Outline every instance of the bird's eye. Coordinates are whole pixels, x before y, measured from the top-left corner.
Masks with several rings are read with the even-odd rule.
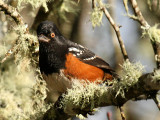
[[[51,37],[54,38],[55,36],[55,34],[53,33],[51,33]]]

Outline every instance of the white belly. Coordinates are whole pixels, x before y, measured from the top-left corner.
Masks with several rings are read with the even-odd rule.
[[[43,77],[47,84],[47,88],[49,89],[48,96],[49,100],[53,102],[55,102],[62,93],[66,92],[67,88],[71,88],[71,80],[70,80],[67,78],[63,76],[63,74],[54,73],[49,75],[42,74]]]

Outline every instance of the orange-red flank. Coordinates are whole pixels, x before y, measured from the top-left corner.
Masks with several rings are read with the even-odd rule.
[[[74,56],[72,56],[74,55],[70,53],[66,55],[66,63],[65,65],[66,69],[64,70],[64,74],[69,78],[73,77],[74,78],[86,80],[90,80],[88,81],[93,82],[96,80],[103,80],[110,79],[110,80],[112,79],[112,75],[111,75],[107,73],[103,73],[105,72],[101,69],[97,67],[84,63]]]

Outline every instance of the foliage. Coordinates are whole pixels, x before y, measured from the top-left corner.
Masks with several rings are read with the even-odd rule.
[[[49,0],[17,0],[18,3],[17,4],[18,11],[19,10],[23,9],[26,5],[27,3],[28,5],[28,3],[32,5],[33,8],[37,8],[41,6],[42,5],[45,9],[46,13],[48,11],[47,2],[51,1]]]

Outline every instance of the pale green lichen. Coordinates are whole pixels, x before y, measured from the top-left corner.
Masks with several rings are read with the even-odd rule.
[[[14,47],[12,46],[14,48],[12,52],[14,53],[14,59],[13,56],[11,57],[12,63],[8,61],[6,61],[2,64],[1,69],[1,71],[4,67],[6,69],[0,73],[0,105],[0,115],[3,119],[12,120],[24,120],[31,119],[33,120],[40,119],[43,115],[48,109],[49,105],[44,102],[44,100],[46,97],[46,86],[40,78],[35,76],[40,75],[40,74],[41,73],[37,72],[33,65],[35,64],[32,55],[38,46],[37,45],[37,39],[34,35],[27,33],[27,27],[22,25],[18,25],[20,26],[15,27],[10,31],[9,36],[8,38],[7,36],[8,34],[3,38],[7,44],[5,46],[7,50],[10,43],[14,43]],[[16,61],[16,65],[14,64],[14,60]]]
[[[36,79],[35,76],[36,76],[32,70],[31,68],[30,71],[26,71],[22,69],[21,68],[21,72],[19,75],[17,67],[14,65],[10,65],[8,69],[4,72],[2,73],[1,71],[0,76],[0,114],[1,118],[9,120],[24,120],[31,119],[33,120],[40,119],[43,115],[49,108],[49,105],[44,102],[44,100],[46,97],[46,85],[43,80],[42,82],[40,79]]]
[[[93,27],[100,26],[102,22],[103,15],[103,11],[96,7],[97,8],[94,8],[91,14],[91,19],[92,25]]]
[[[102,84],[100,85],[95,82],[87,82],[83,81],[79,82],[78,80],[74,80],[72,86],[72,88],[67,90],[67,94],[64,94],[63,96],[64,98],[62,102],[62,107],[64,107],[65,112],[69,113],[70,114],[75,114],[73,110],[69,110],[68,108],[73,108],[70,106],[74,105],[74,108],[78,107],[82,109],[86,107],[89,103],[91,105],[90,108],[90,109],[92,112],[95,107],[95,104],[99,104],[103,98],[103,94],[107,91],[108,87],[106,87],[106,84]],[[101,95],[101,99],[95,99],[100,97]],[[68,107],[69,106],[71,107]]]
[[[91,14],[91,20],[93,28],[97,26],[100,26],[102,24],[102,20],[104,12],[103,12],[102,8],[106,8],[106,10],[109,6],[109,5],[102,2],[102,0],[95,0],[94,2],[94,4],[95,2],[94,7]]]
[[[102,23],[103,14],[104,14],[102,10],[103,7],[108,7],[109,5],[103,3],[102,0],[96,0],[93,2],[95,2],[93,10],[91,14],[91,19],[92,25],[93,27],[100,26]]]
[[[144,70],[144,69],[143,65],[138,62],[136,63],[132,63],[128,61],[126,61],[122,64],[124,65],[121,65],[122,69],[121,73],[120,78],[119,86],[114,86],[116,90],[117,88],[117,87],[120,87],[118,88],[119,89],[116,95],[116,96],[120,94],[121,96],[125,98],[124,89],[126,90],[131,86],[132,86],[137,83],[139,78],[142,74]]]
[[[152,42],[156,42],[160,43],[160,29],[158,29],[158,26],[160,25],[156,24],[155,26],[151,27],[147,30],[144,30],[142,36],[142,37],[146,35],[148,35],[150,39]]]
[[[20,10],[24,8],[25,6],[26,8],[26,4],[31,4],[33,8],[37,8],[41,6],[42,5],[45,9],[46,13],[48,11],[47,2],[51,1],[49,0],[17,0],[18,4],[17,2],[17,6],[18,10]]]
[[[32,57],[32,54],[38,49],[38,45],[37,42],[38,44],[37,36],[33,35],[34,34],[29,34],[27,31],[27,26],[25,25],[19,25],[15,27],[14,28],[15,32],[16,32],[18,37],[17,38],[15,46],[13,50],[13,51],[15,54],[15,61],[18,62],[25,58],[28,58],[31,62],[32,60],[32,65],[33,63],[33,62],[37,62],[37,59],[39,58],[36,58]]]
[[[104,104],[107,99],[107,95],[105,94],[109,92],[108,91],[109,86],[106,86],[106,83],[98,84],[95,82],[88,82],[82,81],[80,82],[76,79],[73,81],[72,88],[67,90],[67,93],[63,95],[62,106],[60,107],[63,107],[66,113],[73,115],[76,114],[74,110],[72,110],[72,108],[76,109],[77,108],[83,109],[87,107],[89,109],[87,110],[93,111],[94,108],[98,105],[103,102]],[[126,90],[130,87],[137,83],[140,76],[142,75],[144,68],[140,63],[131,63],[128,61],[127,61],[120,67],[122,67],[122,71],[120,77],[120,81],[114,80],[113,84],[112,82],[113,87],[112,85],[113,90],[118,91],[115,97],[118,95],[120,95],[123,97],[125,97],[124,90]],[[118,85],[117,83],[118,81]],[[109,98],[108,100],[110,100]]]

